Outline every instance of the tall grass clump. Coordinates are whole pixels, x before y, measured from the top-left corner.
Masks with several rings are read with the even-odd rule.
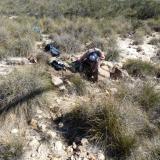
[[[69,81],[73,84],[73,89],[76,94],[81,96],[86,94],[87,91],[85,82],[80,76],[76,75],[74,77],[73,75],[70,79],[69,77]]]
[[[36,68],[31,67],[24,69],[23,69],[20,71],[15,71],[10,74],[7,76],[2,78],[0,82],[0,112],[3,112],[8,110],[14,108],[20,104],[21,104],[35,98],[35,97],[40,95],[44,92],[52,88],[50,77],[43,69],[43,67],[37,66]]]
[[[120,55],[120,51],[117,45],[117,43],[115,37],[114,36],[109,38],[108,37],[107,45],[105,50],[106,54],[105,56],[105,60],[110,61],[117,61],[118,60]]]
[[[7,160],[11,159],[15,160],[13,159],[17,159],[21,157],[23,153],[23,142],[22,142],[19,140],[13,140],[9,142],[4,142],[6,143],[2,142],[0,144],[0,158]]]
[[[130,75],[137,77],[153,76],[156,76],[157,75],[157,71],[158,71],[157,67],[152,64],[152,63],[139,60],[129,60],[124,64],[123,68],[127,70]]]
[[[2,16],[1,19],[0,38],[0,51],[1,49],[0,56],[1,58],[5,58],[8,56],[24,56],[26,57],[34,51],[35,44],[35,40],[37,40],[38,35],[39,34],[34,32],[32,24],[34,22],[30,22],[31,20],[25,16],[26,20],[26,21],[20,19],[22,18],[20,18],[16,20],[7,19],[7,18]]]
[[[155,91],[155,89],[154,85],[152,85],[148,83],[146,83],[141,89],[139,94],[138,95],[138,100],[142,107],[143,106],[147,111],[149,110],[160,105],[160,93],[159,91]]]
[[[131,150],[135,143],[135,139],[133,136],[129,135],[125,132],[125,127],[124,127],[120,118],[118,115],[118,113],[115,108],[115,103],[107,104],[106,102],[104,103],[100,102],[96,107],[91,115],[89,115],[89,123],[91,127],[89,131],[89,136],[91,140],[97,143],[104,148],[104,149],[106,153],[107,154],[114,157],[121,157],[129,155]]]
[[[160,45],[160,38],[152,38],[149,42],[149,44],[154,45],[158,45],[156,46]]]
[[[99,100],[87,102],[83,102],[74,108],[71,112],[64,115],[65,122],[70,126],[68,132],[73,141],[76,137],[87,137],[90,141],[91,142],[95,143],[104,150],[106,156],[113,157],[124,157],[128,156],[135,145],[135,139],[134,135],[130,135],[126,130],[125,126],[123,125],[121,117],[120,117],[117,109],[116,108],[117,106],[116,102],[111,103],[113,102],[110,101],[108,102],[103,99],[104,100],[100,99]]]

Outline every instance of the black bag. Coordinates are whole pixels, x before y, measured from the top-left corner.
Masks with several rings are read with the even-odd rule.
[[[46,52],[50,52],[53,57],[57,57],[60,56],[61,52],[60,54],[59,48],[58,50],[53,44],[47,44],[44,49]]]
[[[51,66],[56,70],[59,71],[60,70],[64,70],[65,69],[65,65],[61,62],[55,60],[51,62]]]
[[[77,73],[75,72],[81,72],[82,70],[82,65],[80,61],[77,60],[71,63],[72,71],[73,72]]]

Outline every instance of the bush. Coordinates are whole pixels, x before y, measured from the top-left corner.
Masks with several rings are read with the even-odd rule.
[[[73,76],[70,78],[69,79],[70,82],[73,83],[73,89],[76,93],[77,94],[81,96],[86,94],[87,91],[86,88],[85,82],[80,76],[76,75],[74,76]]]
[[[160,103],[160,92],[156,91],[155,90],[154,86],[150,84],[148,84],[148,83],[144,85],[140,92],[138,96],[138,100],[141,105],[147,110],[152,109],[154,107],[158,106]]]
[[[146,62],[139,60],[129,60],[124,64],[123,68],[127,70],[130,75],[137,77],[141,77],[150,76],[148,75],[156,76],[157,74],[157,67],[156,67],[152,64],[150,62]]]
[[[35,39],[39,38],[38,37],[38,33],[34,33],[32,26],[33,21],[32,23],[31,23],[29,18],[26,18],[26,21],[22,20],[20,18],[16,20],[12,20],[8,19],[7,18],[2,16],[1,19],[2,19],[1,23],[0,34],[0,56],[1,58],[9,56],[28,56],[34,49]],[[21,18],[23,19],[23,17]]]
[[[79,52],[81,47],[81,43],[71,35],[69,34],[64,34],[66,33],[59,35],[55,34],[57,35],[53,35],[52,39],[61,49],[62,50],[65,52],[70,54],[75,52]]]
[[[109,50],[108,48],[107,53],[105,57],[105,60],[108,61],[117,61],[119,58],[119,50],[118,50],[114,48],[110,49]]]
[[[153,38],[147,43],[152,45],[156,45],[160,44],[160,38]]]
[[[118,48],[117,43],[114,37],[110,37],[112,38],[109,38],[107,42],[108,42],[106,47],[105,50],[106,51],[105,60],[110,61],[117,61],[119,58],[119,54],[120,52]]]
[[[126,156],[131,153],[130,152],[131,148],[134,146],[135,142],[135,138],[126,134],[117,111],[116,111],[114,107],[115,103],[113,104],[109,104],[100,102],[96,107],[91,115],[89,115],[89,124],[91,127],[91,129],[89,131],[90,139],[95,142],[101,145],[106,151],[109,155],[119,157],[124,156]]]
[[[9,48],[8,55],[12,54],[10,55],[15,56],[27,57],[31,54],[34,48],[34,44],[32,40],[30,39],[32,38],[22,38],[18,39],[12,42],[9,47],[8,50]]]
[[[0,112],[2,112],[10,109],[15,107],[19,104],[21,104],[30,100],[39,95],[40,95],[47,90],[51,89],[51,84],[49,75],[44,71],[43,67],[38,66],[40,67],[39,68],[35,68],[31,67],[27,68],[24,70],[17,72],[19,71],[15,71],[9,75],[3,78],[2,79],[0,83]]]
[[[160,18],[156,18],[158,19],[149,19],[147,22],[148,25],[153,31],[160,32],[160,24],[159,26],[160,22]]]
[[[125,127],[122,123],[121,119],[115,105],[116,105],[116,102],[107,102],[103,99],[104,100],[101,99],[94,101],[87,102],[89,103],[84,102],[77,106],[69,113],[63,116],[64,124],[65,125],[67,125],[68,129],[68,135],[66,138],[71,140],[71,144],[77,137],[88,137],[90,141],[99,145],[105,152],[106,156],[117,157],[124,157],[129,155],[132,148],[134,147],[135,143],[135,138],[127,132],[126,131]]]
[[[23,144],[18,140],[14,140],[8,143],[0,143],[0,158],[7,160],[12,159],[17,159],[21,157],[23,152]]]
[[[138,45],[143,44],[143,38],[145,34],[144,30],[140,29],[142,30],[138,29],[137,29],[135,33],[133,38],[134,40],[133,45]]]
[[[152,152],[152,156],[154,160],[159,160],[160,158],[160,147],[156,147]]]

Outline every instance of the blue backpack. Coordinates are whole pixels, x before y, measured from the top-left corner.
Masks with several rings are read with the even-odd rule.
[[[95,51],[90,53],[89,54],[87,59],[91,62],[97,62],[100,56],[100,55],[99,51]]]
[[[53,57],[57,57],[60,56],[61,52],[60,53],[59,49],[55,48],[52,44],[47,44],[45,48],[46,53],[47,52],[50,52]]]

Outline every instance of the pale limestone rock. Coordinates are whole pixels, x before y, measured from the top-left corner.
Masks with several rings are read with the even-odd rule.
[[[63,151],[63,145],[61,141],[56,141],[55,144],[55,148],[54,146],[55,151],[59,152]]]
[[[57,135],[56,132],[52,131],[48,131],[47,133],[52,139],[56,138]]]
[[[112,95],[116,94],[118,91],[118,89],[116,88],[110,88],[109,90]]]
[[[15,128],[11,130],[11,133],[16,135],[17,133],[18,135],[19,130]]]
[[[54,76],[52,76],[52,83],[56,86],[58,87],[59,86],[63,84],[63,82],[61,78]]]
[[[105,160],[105,158],[104,154],[100,152],[99,154],[98,152],[98,160]]]

